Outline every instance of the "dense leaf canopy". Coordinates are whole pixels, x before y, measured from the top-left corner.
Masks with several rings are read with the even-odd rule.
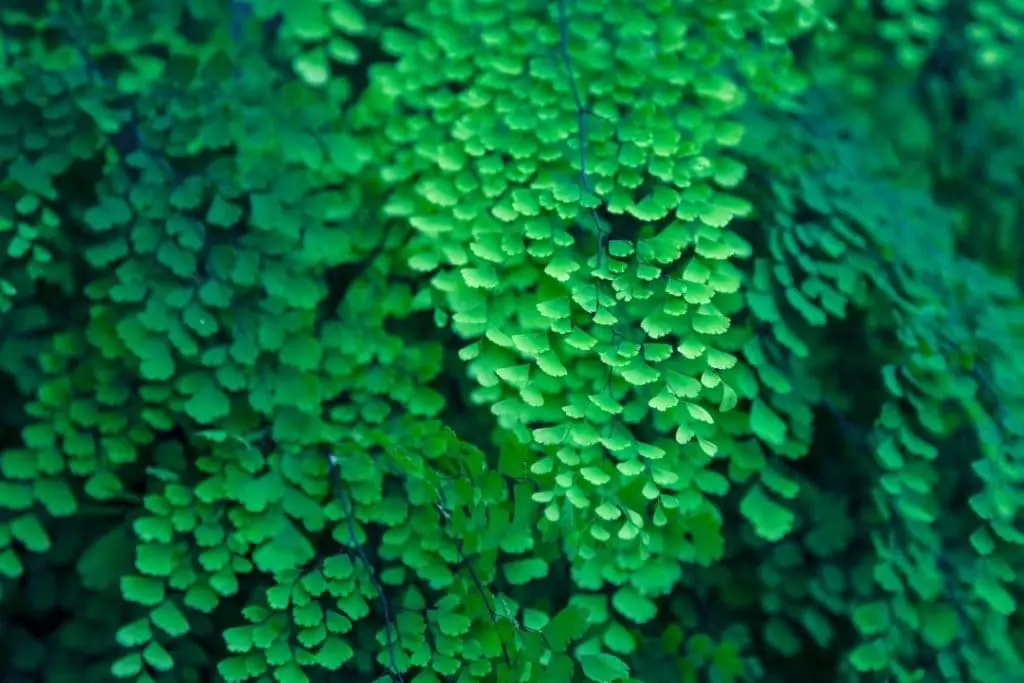
[[[1024,683],[1023,532],[1016,527],[1024,504],[1024,136],[1024,1],[991,0],[4,0],[0,5],[0,674],[3,683],[371,682],[642,683],[943,682]]]

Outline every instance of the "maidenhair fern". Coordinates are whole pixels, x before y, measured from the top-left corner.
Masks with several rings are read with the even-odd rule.
[[[1019,239],[1021,35],[1024,11],[1012,2],[741,0],[237,0],[221,2],[12,2],[0,10],[0,368],[7,396],[0,449],[0,679],[14,681],[458,681],[883,681],[1024,682],[1018,509],[1024,493],[1024,366],[1015,351],[1024,335]]]

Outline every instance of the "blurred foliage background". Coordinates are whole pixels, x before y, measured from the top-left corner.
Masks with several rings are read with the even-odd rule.
[[[990,0],[7,0],[0,5],[0,641],[0,679],[5,683],[260,681],[731,682],[839,681],[1024,683],[1020,508],[1024,504],[1023,221],[1024,1]]]

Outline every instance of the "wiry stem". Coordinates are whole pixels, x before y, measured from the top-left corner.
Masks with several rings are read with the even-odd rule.
[[[383,589],[376,577],[370,562],[361,543],[358,541],[351,498],[345,489],[335,457],[328,456],[329,470],[338,500],[345,516],[350,542],[367,571],[371,583],[378,596],[385,620],[386,645],[388,650],[390,675],[396,683],[404,683],[404,679],[398,668],[395,647],[395,641],[391,632],[393,625],[390,606]],[[400,638],[397,627],[394,633]]]
[[[589,195],[595,195],[591,185],[587,170],[587,113],[583,103],[574,73],[568,43],[568,14],[565,0],[557,0],[557,7],[560,38],[560,54],[566,71],[571,94],[577,115],[577,139],[579,151],[579,173],[580,183],[584,191]],[[606,248],[607,234],[601,223],[596,208],[591,208],[590,212],[598,239],[598,270],[603,268]]]

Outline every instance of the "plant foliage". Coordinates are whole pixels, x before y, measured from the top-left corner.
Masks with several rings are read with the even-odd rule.
[[[1024,302],[1021,295],[1024,170],[1024,4],[1016,0],[46,0],[8,0],[0,9],[0,420],[0,678],[6,682],[518,682],[1024,682],[1024,622],[1021,617],[1024,479]]]

